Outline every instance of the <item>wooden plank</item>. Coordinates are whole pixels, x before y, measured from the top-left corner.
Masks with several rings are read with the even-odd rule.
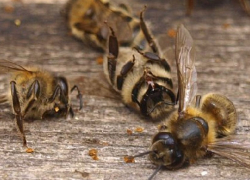
[[[0,112],[1,116],[0,127],[0,165],[0,179],[7,179],[129,179],[147,179],[156,167],[145,157],[136,159],[136,163],[130,164],[124,163],[123,156],[136,154],[147,150],[150,145],[152,135],[157,132],[157,124],[149,122],[141,116],[128,109],[119,100],[84,94],[84,110],[77,112],[78,102],[72,95],[72,102],[76,111],[76,118],[36,121],[29,123],[25,123],[26,134],[29,145],[36,151],[29,155],[21,146],[21,142],[16,132],[11,113],[10,105],[1,105]],[[239,117],[237,132],[243,138],[250,138],[250,110],[249,106],[250,98],[250,42],[248,38],[250,34],[250,17],[244,13],[237,1],[226,1],[222,6],[211,8],[205,8],[197,5],[192,17],[185,16],[185,7],[182,1],[172,1],[156,0],[146,2],[148,6],[145,16],[150,21],[154,34],[164,33],[182,23],[187,27],[195,40],[197,48],[197,63],[199,94],[204,94],[212,91],[226,95],[235,103]],[[14,3],[14,12],[8,13],[2,10],[0,12],[0,58],[8,59],[23,65],[37,65],[56,73],[69,77],[70,82],[78,84],[84,93],[90,88],[98,87],[97,82],[89,82],[85,76],[98,77],[103,68],[95,61],[101,54],[85,46],[68,35],[64,20],[58,15],[62,4],[53,1],[52,4]],[[154,179],[249,179],[250,171],[229,160],[215,156],[210,159],[203,159],[189,167],[175,171],[161,171]],[[139,0],[129,0],[134,12],[139,12],[143,7],[145,1]],[[93,148],[97,149],[99,160],[95,161],[88,155],[88,151]],[[133,130],[137,127],[144,127],[144,132],[127,135],[127,129]],[[5,92],[8,84],[3,85],[6,77],[0,76],[1,85],[0,92]],[[17,19],[21,19],[21,24],[18,28],[13,22]],[[1,3],[1,10],[5,7],[7,3]],[[74,170],[87,173],[82,174]]]

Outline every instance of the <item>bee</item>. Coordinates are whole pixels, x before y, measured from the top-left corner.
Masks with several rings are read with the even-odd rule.
[[[134,17],[131,12],[130,8],[124,4],[119,4],[117,7],[104,0],[69,0],[67,4],[63,13],[66,19],[68,26],[71,31],[72,35],[81,40],[92,47],[98,50],[105,50],[107,45],[107,41],[109,36],[109,29],[104,22],[107,22],[114,30],[119,40],[120,45],[125,46],[140,46],[142,49],[145,42],[141,35],[143,35],[140,29],[140,24],[138,18]]]
[[[56,76],[46,71],[39,69],[35,67],[25,68],[13,62],[5,60],[0,60],[0,72],[9,74],[10,88],[10,92],[6,95],[2,95],[0,99],[0,103],[4,103],[9,101],[12,106],[13,112],[15,116],[15,121],[17,129],[18,130],[23,141],[23,146],[27,147],[27,143],[23,125],[23,120],[39,119],[43,119],[51,117],[66,117],[70,113],[73,118],[74,114],[73,110],[70,104],[69,93],[70,90],[68,82],[66,78],[61,76]],[[76,89],[78,92],[77,98],[78,97],[80,101],[80,109],[82,109],[82,95],[80,91],[76,85],[72,87],[71,92]]]
[[[194,8],[195,0],[186,0],[187,4],[187,9],[186,13],[187,15],[191,15]],[[239,2],[241,5],[244,11],[249,15],[250,15],[250,6],[248,2],[248,0],[239,0]],[[200,2],[207,6],[207,5],[214,6],[212,5],[217,5],[223,3],[223,1],[219,0],[221,1],[215,0],[201,0]]]
[[[124,103],[128,106],[138,111],[144,116],[151,117],[154,121],[170,113],[173,109],[176,102],[176,96],[173,90],[173,84],[170,72],[171,70],[167,60],[161,57],[161,51],[148,29],[143,17],[144,10],[140,14],[140,25],[145,38],[148,42],[149,52],[144,52],[138,48],[123,47],[119,47],[119,42],[112,27],[109,27],[111,31],[108,42],[108,49],[103,64],[104,73],[112,87],[121,94]]]
[[[226,97],[222,95],[213,93],[209,93],[203,96],[196,95],[197,89],[197,73],[194,65],[195,57],[195,49],[193,40],[187,29],[182,25],[178,27],[176,41],[176,57],[179,97],[179,108],[170,115],[160,127],[158,133],[153,137],[150,151],[134,156],[137,157],[142,155],[149,154],[149,159],[158,166],[158,168],[149,179],[152,179],[155,174],[163,167],[173,170],[183,167],[185,165],[194,163],[198,159],[207,155],[216,154],[220,156],[228,158],[250,168],[249,152],[246,150],[250,148],[250,144],[241,144],[242,139],[237,138],[237,135],[233,135],[236,127],[237,117],[236,109],[231,101]]]

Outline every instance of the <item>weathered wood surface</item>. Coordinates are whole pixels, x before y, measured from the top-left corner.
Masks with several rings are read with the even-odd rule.
[[[84,94],[84,109],[77,113],[78,101],[72,96],[73,105],[76,110],[76,117],[72,119],[45,120],[41,121],[37,120],[31,123],[25,123],[26,134],[29,146],[35,149],[35,153],[29,154],[21,147],[21,141],[17,133],[12,119],[10,105],[1,105],[0,110],[1,114],[0,127],[0,179],[119,179],[147,179],[156,167],[145,157],[136,159],[136,163],[130,164],[124,163],[123,156],[136,154],[148,150],[152,136],[157,130],[157,125],[147,121],[139,115],[127,109],[119,100]],[[197,47],[197,66],[198,76],[199,94],[207,93],[212,91],[226,95],[235,103],[239,117],[237,132],[243,138],[250,138],[250,43],[249,39],[250,33],[250,17],[244,13],[237,1],[227,1],[221,6],[214,8],[204,8],[196,5],[192,18],[185,16],[185,7],[182,1],[174,1],[156,0],[152,1],[130,0],[131,5],[135,12],[139,12],[145,3],[149,6],[145,16],[147,20],[151,22],[154,34],[166,32],[169,28],[176,28],[179,23],[183,23],[194,37]],[[0,56],[23,65],[38,65],[53,72],[67,76],[71,80],[79,84],[83,93],[92,88],[96,83],[87,83],[85,76],[96,77],[102,71],[102,67],[96,63],[95,58],[102,55],[85,46],[68,35],[64,20],[58,15],[62,4],[33,4],[27,3],[21,4],[13,3],[15,8],[13,13],[8,13],[3,10],[7,3],[2,3],[0,13]],[[171,172],[166,170],[159,173],[154,179],[250,179],[250,171],[224,158],[215,156],[210,159],[202,159],[190,167]],[[99,160],[95,161],[88,155],[88,151],[93,148],[97,149]],[[127,135],[127,128],[133,130],[137,127],[144,127],[144,132]],[[17,27],[14,23],[15,19],[21,19],[21,26]],[[1,84],[0,91],[5,93],[6,87]],[[3,82],[6,78],[1,76],[0,81]],[[74,171],[86,172],[82,174]]]

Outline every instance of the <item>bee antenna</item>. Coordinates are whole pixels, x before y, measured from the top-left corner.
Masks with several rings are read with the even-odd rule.
[[[133,158],[140,157],[144,156],[153,152],[154,151],[147,151],[133,156],[132,155]]]
[[[163,166],[162,165],[158,166],[158,167],[148,179],[148,180],[152,180],[155,175],[161,170]]]
[[[105,21],[103,22],[107,25],[111,32],[112,36],[115,36],[115,33],[112,27],[110,26],[109,25],[107,21]]]
[[[143,14],[146,10],[147,9],[147,5],[144,5],[144,9],[140,12],[140,19],[144,18],[143,17]]]

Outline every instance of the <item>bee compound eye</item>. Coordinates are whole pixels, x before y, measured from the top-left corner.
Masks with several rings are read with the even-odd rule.
[[[201,125],[204,130],[206,136],[207,135],[209,130],[209,128],[208,124],[204,119],[199,117],[196,117],[192,119],[194,119],[194,120],[201,124]]]

